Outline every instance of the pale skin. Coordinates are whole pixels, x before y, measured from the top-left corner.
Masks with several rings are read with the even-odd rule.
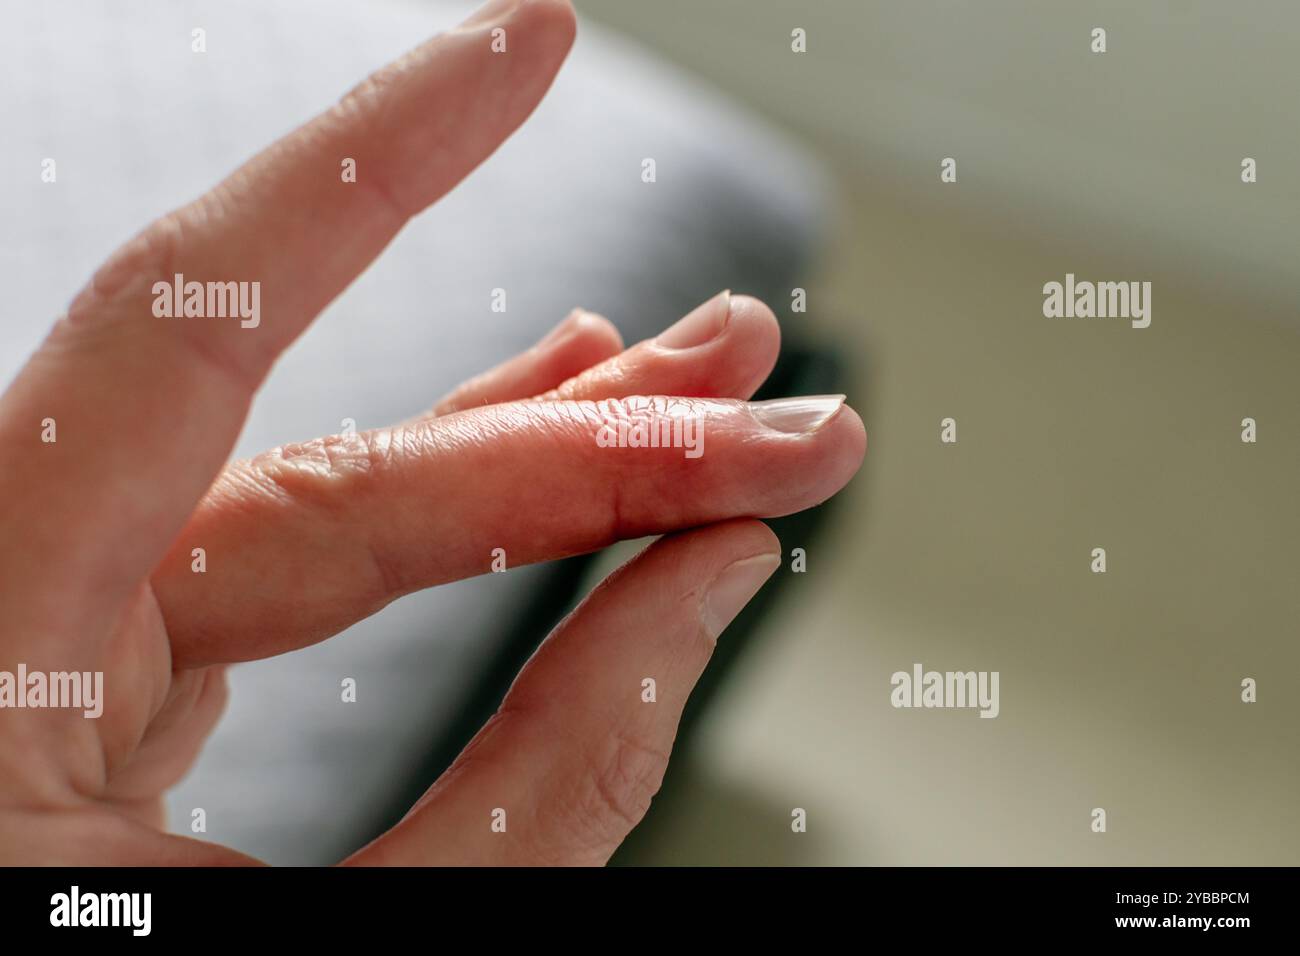
[[[248,461],[227,462],[252,398],[280,353],[385,247],[408,220],[455,186],[531,113],[566,56],[576,29],[568,0],[497,2],[376,74],[328,111],[257,156],[206,195],[156,222],[114,254],[80,293],[0,401],[0,443],[12,451],[0,473],[0,670],[103,671],[105,703],[99,720],[61,709],[0,709],[0,864],[240,865],[259,862],[230,848],[165,831],[161,796],[187,772],[225,705],[225,665],[276,655],[329,638],[405,593],[489,571],[494,548],[504,549],[511,567],[594,550],[621,538],[666,534],[599,586],[550,636],[519,676],[497,715],[398,825],[342,862],[353,864],[603,864],[642,816],[661,780],[683,705],[724,626],[780,563],[781,545],[757,518],[785,514],[825,501],[859,469],[867,441],[859,416],[840,402],[807,402],[773,428],[773,413],[745,402],[770,372],[780,344],[777,323],[767,306],[744,296],[719,295],[662,336],[626,348],[609,320],[578,310],[537,346],[462,386],[427,412],[393,427],[285,446]],[[173,276],[261,282],[261,322],[159,319],[151,313],[153,282]],[[687,460],[680,449],[600,448],[592,436],[603,409],[634,416],[704,415],[706,454]],[[492,28],[508,30],[509,53],[489,51]],[[340,182],[341,158],[356,159],[357,182]],[[206,573],[192,571],[192,548],[206,550]],[[656,679],[657,702],[642,701],[644,677]],[[506,833],[492,831],[494,809],[507,809]],[[45,419],[57,422],[57,442],[40,441]],[[398,374],[422,374],[415,356]]]

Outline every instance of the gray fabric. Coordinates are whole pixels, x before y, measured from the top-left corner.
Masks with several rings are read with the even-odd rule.
[[[648,336],[723,286],[763,295],[781,309],[818,229],[819,176],[799,154],[702,89],[622,42],[583,23],[575,51],[547,101],[525,127],[459,189],[408,227],[383,257],[338,300],[283,360],[257,400],[236,454],[339,430],[346,417],[363,429],[406,417],[466,377],[527,346],[576,304],[613,317],[629,341]],[[465,3],[222,0],[222,4],[130,0],[44,0],[8,5],[0,47],[9,77],[0,92],[8,143],[0,153],[0,235],[7,309],[0,327],[0,371],[7,382],[99,261],[147,220],[199,194],[257,149],[331,103],[370,70],[464,15]],[[207,836],[277,863],[314,863],[344,835],[360,832],[392,795],[392,781],[421,756],[531,589],[546,586],[545,567],[486,577],[406,598],[336,641],[232,671],[231,705],[194,771],[169,800],[175,827],[187,833],[192,807],[207,811]],[[340,680],[357,679],[358,703],[341,703]],[[491,289],[507,289],[507,313],[490,311]],[[207,30],[207,53],[191,53],[190,30]],[[57,160],[57,183],[40,182],[41,160]],[[641,182],[642,158],[656,159],[658,182]]]

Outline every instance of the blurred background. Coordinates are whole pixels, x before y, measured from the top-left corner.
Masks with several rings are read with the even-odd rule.
[[[576,304],[609,314],[631,341],[651,335],[724,286],[765,298],[780,318],[787,347],[775,390],[846,390],[871,436],[864,471],[821,514],[778,524],[785,550],[806,549],[807,572],[778,571],[761,607],[728,632],[649,816],[614,861],[621,864],[1298,864],[1300,472],[1300,124],[1295,123],[1300,8],[1288,2],[942,2],[938,0],[576,0],[582,22],[576,51],[536,116],[463,186],[413,223],[282,361],[257,401],[237,455],[338,430],[347,417],[363,428],[407,418],[456,382],[527,346]],[[123,0],[10,3],[0,57],[14,69],[0,93],[9,141],[0,153],[0,262],[6,289],[0,372],[7,381],[100,260],[152,217],[197,195],[255,151],[332,102],[375,67],[468,12],[464,0]],[[211,838],[278,863],[336,860],[401,814],[491,710],[521,660],[591,580],[634,545],[590,563],[516,569],[403,599],[334,642],[234,670],[229,713],[170,807],[178,831],[203,806]],[[890,675],[912,668],[1000,671],[1000,715],[890,707]],[[1152,322],[1044,319],[1042,286],[1069,273],[1090,281],[1151,281]],[[358,703],[339,703],[340,676],[357,679]],[[509,288],[509,314],[488,311],[493,288]],[[39,179],[43,158],[58,158],[58,184]],[[940,443],[940,420],[956,419],[958,443]],[[645,156],[659,161],[653,187],[638,176]],[[1258,183],[1241,182],[1242,158],[1257,160]],[[1239,440],[1244,417],[1258,421],[1257,443]],[[791,809],[807,810],[807,833],[791,832]],[[1240,701],[1245,677],[1258,681],[1258,703]],[[1093,27],[1107,30],[1107,52],[1090,51]],[[940,162],[956,159],[957,182],[940,182]],[[1107,549],[1107,573],[1089,571],[1096,547]],[[1095,807],[1107,810],[1107,833],[1090,831]],[[791,51],[792,30],[806,31],[807,52]],[[807,311],[792,310],[793,289],[807,290]],[[206,30],[206,52],[192,51],[194,28]]]
[[[578,0],[583,13],[624,30],[783,127],[831,172],[834,194],[830,237],[810,277],[807,316],[774,303],[785,327],[807,324],[854,364],[853,401],[871,436],[866,464],[798,574],[734,671],[651,817],[621,858],[624,862],[896,864],[1293,864],[1300,862],[1300,596],[1300,265],[1300,125],[1293,120],[1300,10],[1288,3],[798,2],[794,0]],[[994,721],[963,711],[892,709],[888,678],[916,661],[936,670],[1001,670],[1002,714]],[[1041,287],[1070,271],[1082,278],[1152,281],[1153,325],[1141,331],[1120,320],[1045,320]],[[1240,420],[1250,415],[1261,427],[1257,445],[1240,442]],[[791,807],[809,810],[808,833],[790,833]],[[939,421],[957,419],[958,444],[940,444]],[[1240,680],[1259,680],[1259,703],[1241,703]],[[1090,573],[1091,548],[1107,548],[1108,573]],[[1107,808],[1108,833],[1090,832],[1091,808]],[[957,183],[939,182],[942,158],[957,159]],[[1241,183],[1242,157],[1258,161],[1258,183]],[[1107,29],[1107,53],[1090,52],[1091,29]],[[793,28],[807,30],[807,54],[789,52]]]

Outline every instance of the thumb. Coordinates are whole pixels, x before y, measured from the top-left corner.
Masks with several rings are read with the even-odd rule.
[[[768,579],[780,562],[779,544],[770,529],[756,520],[742,519],[662,538],[609,577],[553,632],[522,671],[499,710],[402,822],[352,857],[348,863],[365,865],[492,864],[603,865],[646,812],[660,786],[684,704],[710,657],[718,635]]]

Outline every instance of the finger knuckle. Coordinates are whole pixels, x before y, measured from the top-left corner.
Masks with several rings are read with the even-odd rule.
[[[161,278],[170,280],[179,258],[184,232],[181,214],[173,211],[157,220],[114,252],[96,272],[89,283],[74,300],[67,312],[67,326],[83,331],[99,328],[116,317],[123,316],[137,318],[149,315],[149,309],[127,307],[137,299],[149,295],[155,281]]]
[[[668,755],[634,734],[616,733],[603,738],[588,751],[584,777],[579,784],[579,794],[574,806],[599,840],[617,843],[641,821],[661,785],[668,762]]]
[[[281,446],[252,460],[251,466],[280,493],[295,503],[331,512],[354,507],[376,478],[376,473],[389,465],[394,454],[391,441],[378,433],[360,432],[355,434],[337,434]]]

